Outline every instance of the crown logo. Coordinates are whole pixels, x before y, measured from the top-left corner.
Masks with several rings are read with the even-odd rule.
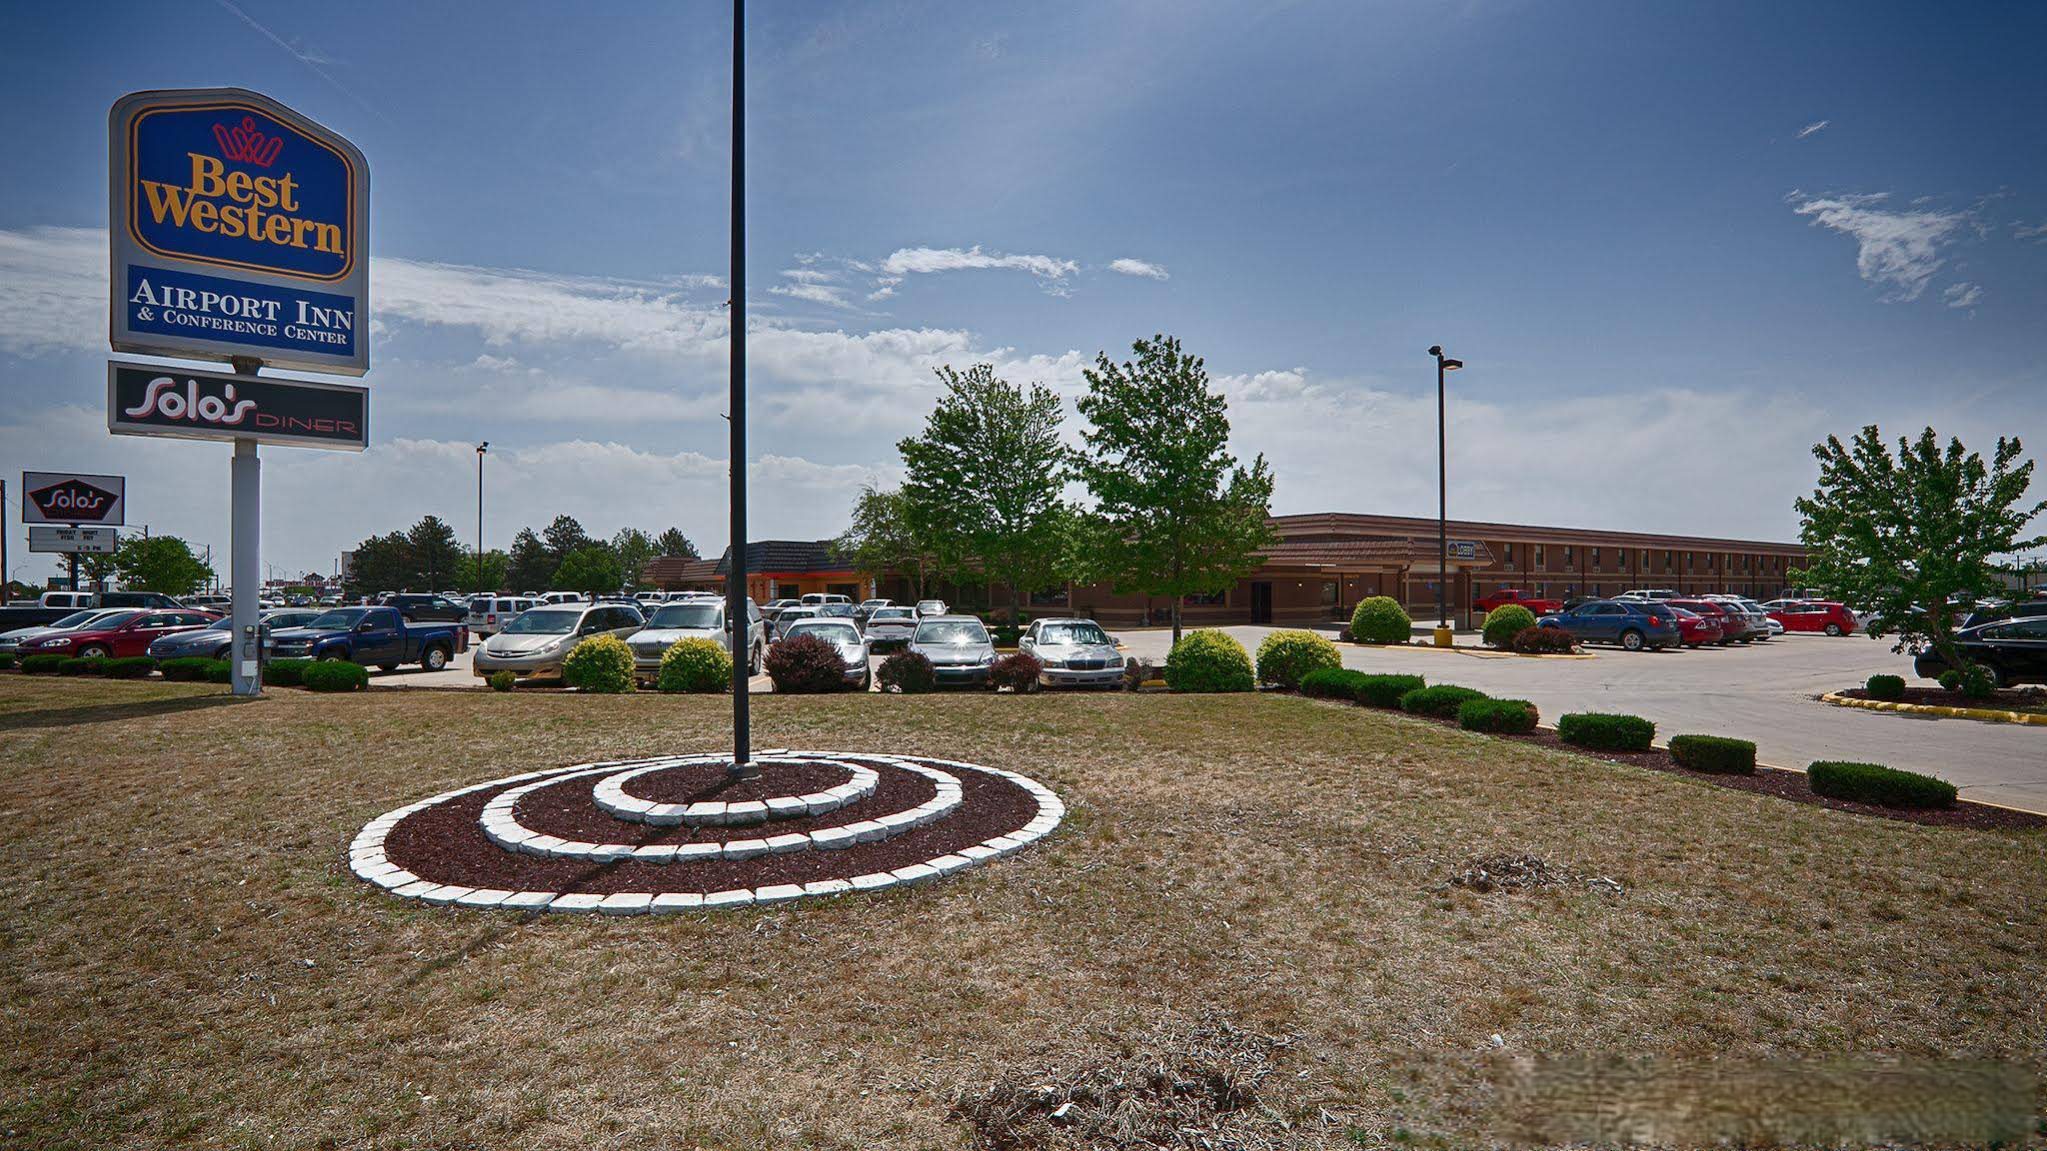
[[[258,129],[252,117],[245,117],[233,129],[218,123],[213,126],[213,132],[225,159],[267,168],[274,162],[284,142],[281,137],[269,135]]]

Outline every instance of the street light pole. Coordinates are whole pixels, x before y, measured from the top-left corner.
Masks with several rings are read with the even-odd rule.
[[[1448,619],[1446,594],[1449,575],[1447,564],[1447,449],[1446,426],[1446,378],[1448,372],[1463,367],[1462,362],[1445,356],[1440,345],[1429,348],[1429,354],[1435,357],[1438,370],[1439,512],[1439,559],[1437,585],[1438,624],[1434,631],[1434,646],[1449,647],[1452,643],[1452,630]]]
[[[484,565],[483,523],[484,507],[484,458],[489,446],[489,441],[481,441],[477,447],[477,512],[476,553],[476,593],[481,594],[493,589],[485,588]]]
[[[729,444],[730,522],[726,625],[733,668],[733,758],[728,770],[733,778],[746,778],[759,773],[750,756],[749,680],[751,653],[746,572],[747,527],[745,353],[746,324],[745,301],[744,46],[744,0],[732,0],[732,83],[729,306],[730,439]]]

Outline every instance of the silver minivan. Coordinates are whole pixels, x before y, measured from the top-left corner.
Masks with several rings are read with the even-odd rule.
[[[511,619],[536,605],[534,599],[522,596],[486,596],[471,597],[468,605],[469,610],[464,622],[471,633],[479,639],[497,634]]]
[[[606,603],[572,603],[564,604],[540,604],[514,617],[501,631],[473,650],[472,665],[475,676],[486,677],[501,669],[519,676],[560,677],[565,656],[584,640],[596,635],[611,634],[623,640],[644,628],[644,618],[638,609],[629,605]]]

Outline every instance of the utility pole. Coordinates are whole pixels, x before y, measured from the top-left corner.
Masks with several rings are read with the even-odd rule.
[[[746,573],[747,529],[745,351],[746,325],[745,299],[744,46],[744,0],[732,0],[732,147],[730,209],[729,398],[730,412],[730,530],[726,622],[733,667],[733,759],[729,769],[733,778],[746,778],[759,774],[750,757],[749,673],[751,652]]]

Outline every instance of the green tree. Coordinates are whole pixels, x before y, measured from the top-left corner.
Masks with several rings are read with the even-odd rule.
[[[1173,641],[1180,640],[1184,596],[1220,592],[1258,568],[1260,551],[1276,538],[1267,521],[1274,480],[1262,454],[1245,469],[1228,450],[1229,426],[1225,397],[1211,389],[1203,360],[1183,353],[1178,340],[1158,334],[1133,345],[1135,359],[1118,365],[1099,352],[1095,368],[1083,370],[1090,389],[1076,404],[1089,425],[1081,434],[1087,448],[1074,454],[1073,468],[1095,500],[1087,544],[1092,567],[1120,591],[1170,597]]]
[[[449,587],[464,553],[452,527],[437,516],[427,515],[406,532],[406,539],[410,548],[413,566],[425,590],[441,590]]]
[[[480,565],[475,552],[464,552],[456,564],[454,580],[456,588],[483,592],[503,590],[506,586],[510,563],[504,550],[493,549],[483,553]]]
[[[694,559],[699,558],[699,553],[693,542],[679,528],[671,527],[660,534],[655,541],[656,554],[660,556]]]
[[[509,567],[507,579],[513,591],[546,591],[560,561],[549,550],[538,534],[527,527],[517,533],[509,553]]]
[[[618,559],[626,586],[636,586],[641,582],[643,570],[648,562],[661,554],[654,539],[639,529],[628,527],[620,530],[612,539],[609,546]]]
[[[183,539],[174,536],[156,535],[147,537],[133,537],[119,544],[115,557],[115,567],[125,588],[174,596],[190,594],[212,578],[213,570],[193,552]]]
[[[1952,668],[1967,664],[1954,635],[1956,603],[2001,592],[1992,558],[2039,546],[2047,537],[2024,537],[2027,526],[2047,505],[2047,501],[2024,505],[2034,463],[2021,460],[2021,441],[2000,436],[1990,463],[1951,437],[1944,449],[1931,427],[1912,442],[1900,437],[1894,457],[1875,425],[1867,426],[1846,446],[1833,435],[1813,449],[1822,469],[1814,495],[1796,501],[1808,563],[1789,574],[1795,583],[1821,587],[1853,607],[1871,613],[1868,628],[1872,636],[1896,635],[1896,652],[1915,644],[1930,644]]]
[[[374,536],[359,543],[353,551],[348,582],[352,591],[359,593],[372,593],[401,590],[416,587],[419,580],[417,565],[413,561],[411,543],[405,534],[393,532],[382,536]]]
[[[857,572],[873,580],[888,572],[904,573],[912,579],[915,598],[924,598],[929,557],[912,528],[908,498],[902,489],[883,490],[871,484],[864,486],[856,500],[848,530],[834,541],[834,552],[849,559]]]
[[[596,543],[585,531],[575,518],[559,514],[541,534],[553,562],[558,565],[573,553]]]
[[[606,546],[591,544],[571,553],[556,570],[552,583],[555,589],[578,592],[591,596],[618,592],[624,580],[624,574],[616,556]]]
[[[921,434],[898,442],[908,476],[903,487],[911,528],[952,571],[972,570],[1001,580],[1008,586],[1011,622],[1020,622],[1022,595],[1065,579],[1069,514],[1060,497],[1065,480],[1065,451],[1058,437],[1062,411],[1056,394],[1040,384],[1025,390],[996,376],[985,362],[960,373],[948,365],[935,369],[945,387]]]
[[[77,556],[80,580],[92,583],[97,588],[104,589],[104,582],[117,574],[117,558],[119,543],[116,552],[90,553],[82,553]]]

